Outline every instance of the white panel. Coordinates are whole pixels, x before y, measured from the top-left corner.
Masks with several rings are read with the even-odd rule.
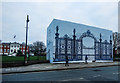
[[[78,54],[81,54],[81,42],[78,42],[78,50],[77,48]]]
[[[90,47],[88,48],[94,47],[94,39],[90,37],[84,37],[83,40],[83,45],[86,47]]]

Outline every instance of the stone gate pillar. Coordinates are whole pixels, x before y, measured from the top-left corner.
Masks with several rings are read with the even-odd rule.
[[[68,38],[66,34],[64,39],[65,41],[65,57],[68,57],[67,52],[67,44],[68,40],[67,42]],[[66,61],[66,58],[65,59]]]
[[[76,40],[75,29],[73,31],[74,35],[73,33],[73,60],[76,59],[76,50],[75,52],[76,48],[75,50],[76,46],[76,43],[75,45]]]
[[[100,34],[100,40],[99,38],[100,42],[100,58],[102,58],[102,47],[101,49],[102,43],[101,45],[102,41],[101,36],[102,38],[101,32]]]

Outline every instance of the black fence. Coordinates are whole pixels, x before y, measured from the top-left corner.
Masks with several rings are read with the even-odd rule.
[[[65,56],[68,56],[69,61],[77,61],[84,60],[85,56],[87,55],[89,59],[97,61],[95,60],[113,60],[112,51],[112,41],[111,36],[110,34],[110,38],[109,43],[107,40],[103,41],[102,40],[102,35],[100,32],[100,36],[98,41],[95,36],[92,34],[90,30],[88,30],[82,34],[79,38],[80,39],[76,39],[76,32],[74,28],[73,33],[73,38],[70,38],[66,33],[63,37],[59,37],[59,35],[58,30],[59,32],[58,26],[56,27],[55,40],[55,54],[54,61],[64,61],[66,60]],[[86,38],[84,37],[88,37],[93,39],[94,41],[94,46],[92,47],[86,47],[83,43],[83,38]],[[84,53],[87,51],[92,51],[92,55],[91,53],[89,54]],[[88,42],[89,44],[89,41]]]

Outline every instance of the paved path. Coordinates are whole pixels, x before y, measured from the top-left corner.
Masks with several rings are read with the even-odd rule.
[[[1,68],[0,71],[3,71],[1,73],[5,74],[14,73],[18,73],[31,72],[35,72],[40,71],[38,72],[42,71],[46,71],[59,70],[74,69],[87,68],[96,67],[107,66],[111,66],[115,65],[113,66],[120,64],[117,62],[110,62],[102,63],[98,63],[94,62],[96,63],[87,63],[89,64],[81,63],[73,63],[75,64],[71,63],[68,67],[64,66],[64,64],[52,64],[48,63],[42,64],[38,64],[26,66],[17,67],[7,68]]]
[[[107,81],[105,82],[110,81],[118,81],[119,79],[118,80],[118,75],[120,75],[120,71],[117,70],[119,70],[118,66],[112,66],[108,67],[104,67],[90,68],[79,69],[69,70],[54,71],[40,72],[35,72],[23,73],[13,74],[9,74],[3,75],[2,81],[34,81],[32,82],[36,81]],[[48,83],[52,83],[54,82],[50,82]],[[61,82],[57,82],[59,83]]]

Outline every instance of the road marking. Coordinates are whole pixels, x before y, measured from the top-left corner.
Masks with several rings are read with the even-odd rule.
[[[120,73],[116,72],[118,73],[112,73],[115,74],[120,74]]]
[[[102,75],[97,75],[100,76]]]
[[[97,76],[92,76],[95,77],[99,77]]]
[[[60,80],[63,81],[69,81],[67,80]]]
[[[85,78],[81,78],[79,79],[83,79]]]
[[[102,75],[96,75],[98,76],[92,76],[94,77],[98,77]]]
[[[113,74],[115,74],[114,72]]]
[[[70,81],[78,79],[77,77],[76,79],[75,77],[75,79],[71,79],[61,80],[64,81]],[[79,77],[79,79],[83,80],[81,79],[85,79],[81,77],[80,79]]]
[[[61,80],[64,81],[71,81],[73,79],[68,79],[66,80]]]

